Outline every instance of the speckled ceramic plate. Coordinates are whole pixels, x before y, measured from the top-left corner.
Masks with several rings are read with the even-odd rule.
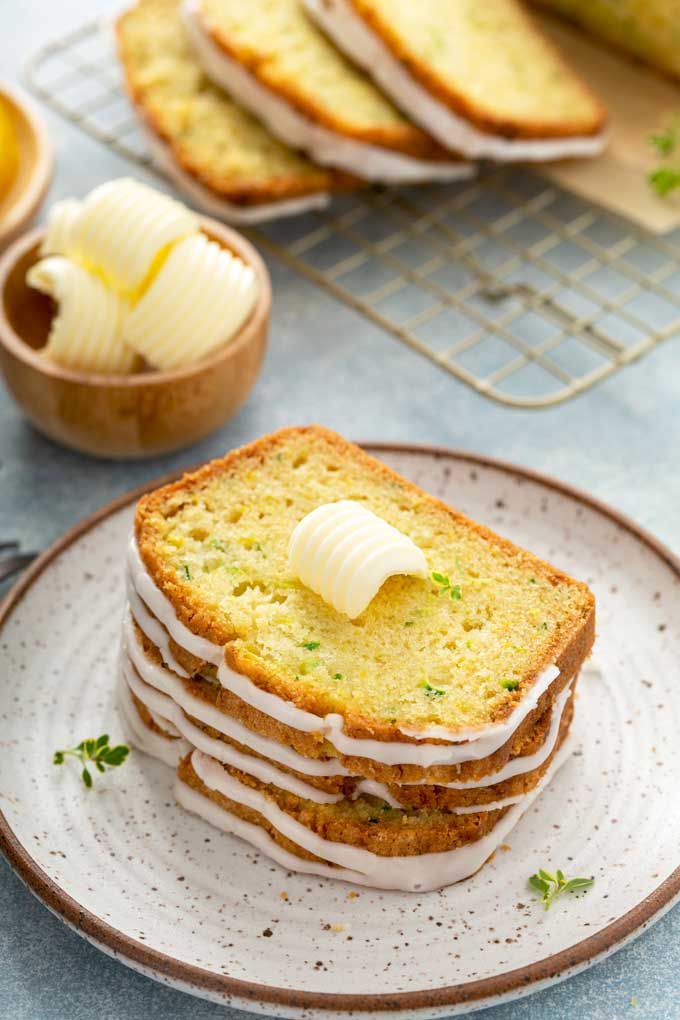
[[[15,870],[50,909],[101,949],[162,982],[242,1008],[282,1016],[446,1016],[519,996],[585,968],[639,933],[680,898],[680,684],[680,562],[619,515],[569,488],[506,465],[444,451],[379,446],[374,451],[415,482],[592,584],[600,606],[596,666],[581,682],[575,727],[579,748],[494,858],[472,879],[438,893],[419,895],[378,892],[286,872],[239,841],[184,813],[172,800],[172,771],[134,751],[123,768],[98,777],[93,791],[85,791],[76,769],[52,767],[51,750],[104,731],[119,739],[123,732],[114,694],[119,619],[123,608],[123,561],[136,493],[114,503],[83,523],[50,550],[10,594],[1,623],[4,664],[0,686],[0,844]],[[561,867],[571,875],[595,875],[595,886],[583,896],[562,898],[546,913],[525,884],[537,866]]]

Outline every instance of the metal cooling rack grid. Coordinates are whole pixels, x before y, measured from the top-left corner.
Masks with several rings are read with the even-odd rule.
[[[247,231],[257,243],[388,332],[478,391],[505,404],[524,407],[550,406],[580,393],[669,337],[680,335],[680,231],[657,238],[553,186],[525,168],[490,169],[474,181],[447,187],[373,189],[336,198],[330,209],[268,224]],[[121,155],[154,172],[132,109],[121,91],[120,76],[107,32],[97,20],[41,48],[26,69],[30,88],[54,110]]]

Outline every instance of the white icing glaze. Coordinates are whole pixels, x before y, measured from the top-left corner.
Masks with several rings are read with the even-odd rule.
[[[348,0],[305,0],[305,8],[315,21],[349,57],[367,71],[393,101],[443,145],[470,158],[488,158],[503,161],[540,161],[576,157],[596,156],[606,145],[606,134],[552,139],[511,139],[483,132],[438,100],[415,79],[381,39],[354,10]]]
[[[187,691],[180,679],[165,667],[157,664],[148,658],[139,644],[133,629],[130,615],[126,612],[123,624],[123,647],[139,674],[146,683],[166,694],[187,713],[241,744],[272,760],[304,774],[324,776],[349,774],[339,761],[333,759],[326,761],[304,757],[289,747],[271,738],[264,737],[249,729],[230,716]]]
[[[152,730],[143,723],[132,700],[129,688],[122,679],[118,685],[118,693],[119,705],[124,722],[127,738],[136,748],[160,760],[172,768],[176,768],[180,759],[191,750],[191,746],[188,742],[181,739],[171,739],[163,737]]]
[[[559,669],[552,665],[542,672],[506,719],[483,728],[452,732],[438,726],[416,731],[401,729],[405,734],[423,742],[429,739],[450,740],[445,744],[410,743],[351,737],[344,733],[344,718],[335,712],[322,717],[299,708],[292,703],[261,689],[249,678],[233,670],[225,663],[222,648],[190,632],[178,619],[172,605],[157,587],[145,568],[133,538],[130,544],[128,559],[133,586],[178,644],[199,657],[218,665],[218,678],[221,684],[248,704],[292,728],[307,732],[321,732],[341,754],[362,757],[387,765],[417,765],[423,767],[461,764],[490,756],[507,741],[530,712],[534,710],[541,696],[559,675]]]
[[[132,537],[128,549],[128,565],[130,581],[136,592],[166,629],[177,644],[191,654],[218,667],[223,660],[223,651],[221,647],[192,632],[178,619],[171,603],[155,584],[143,563],[135,541]]]
[[[121,659],[122,672],[128,686],[150,712],[153,707],[173,721],[166,726],[173,726],[193,747],[225,764],[235,767],[267,784],[271,784],[288,791],[302,798],[321,803],[336,803],[343,799],[343,795],[327,793],[275,767],[272,763],[242,752],[231,745],[210,736],[192,723],[179,705],[167,695],[148,685],[142,680],[129,659],[124,654]]]
[[[126,593],[132,614],[141,630],[158,649],[165,663],[177,674],[182,677],[188,678],[189,674],[179,663],[171,651],[168,632],[148,610],[145,604],[136,591],[129,576],[126,585]]]
[[[503,768],[494,773],[479,779],[463,782],[452,782],[438,785],[451,789],[468,789],[495,785],[510,778],[530,772],[544,764],[554,748],[558,737],[561,719],[573,684],[573,680],[556,698],[552,707],[551,720],[548,732],[544,741],[539,749],[531,755],[513,758],[509,760]],[[421,780],[417,785],[424,785],[428,780]]]
[[[340,500],[319,506],[302,518],[292,532],[287,550],[291,572],[336,610],[353,620],[366,609],[386,580],[393,575],[410,574],[423,578],[428,576],[427,562],[422,551],[406,536],[363,505],[353,500]]]
[[[334,869],[329,865],[300,858],[277,844],[263,828],[231,814],[217,804],[177,778],[174,789],[176,800],[181,806],[222,831],[237,836],[259,850],[286,870],[340,879],[360,885],[367,885],[363,876],[340,869]]]
[[[181,10],[186,32],[204,72],[218,87],[222,88],[266,125],[273,135],[292,147],[306,151],[316,163],[338,168],[368,180],[389,183],[412,183],[430,181],[448,181],[466,179],[472,176],[475,168],[470,164],[459,161],[450,162],[420,159],[411,155],[345,136],[322,125],[301,114],[279,94],[262,85],[256,77],[223,50],[213,39],[208,29],[198,0],[183,0]]]
[[[140,122],[139,128],[156,164],[171,181],[190,198],[197,208],[228,223],[247,225],[299,214],[326,207],[331,200],[328,192],[315,192],[293,198],[261,203],[251,206],[239,205],[223,198],[201,183],[178,164],[169,146],[154,133]]]
[[[368,779],[362,779],[357,785],[350,799],[355,800],[361,795],[366,794],[376,797],[383,800],[394,808],[403,809],[403,805],[398,802],[391,794],[387,785],[380,782]]]
[[[410,857],[392,857],[380,856],[361,848],[324,839],[303,826],[262,793],[245,786],[226,773],[219,764],[197,751],[192,754],[192,764],[196,773],[206,786],[259,813],[281,833],[307,851],[342,868],[344,872],[329,868],[323,873],[315,867],[312,873],[339,878],[378,888],[420,892],[434,890],[461,880],[476,872],[501,843],[572,752],[568,742],[564,743],[543,780],[518,804],[513,805],[488,834],[475,842],[447,852],[427,853]],[[179,789],[179,803],[223,828],[242,836],[269,854],[270,845],[258,837],[257,842],[250,838],[254,834],[243,826],[231,823],[239,821],[232,816],[225,820],[223,809],[218,813],[206,807],[207,798],[186,797],[184,789]],[[289,856],[284,866],[306,872],[309,862]],[[281,855],[272,853],[272,857],[281,862]]]

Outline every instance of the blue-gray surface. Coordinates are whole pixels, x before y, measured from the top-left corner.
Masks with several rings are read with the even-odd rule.
[[[590,393],[548,411],[510,410],[491,403],[387,337],[376,328],[270,260],[275,297],[271,345],[262,376],[247,406],[221,432],[189,451],[151,462],[122,464],[92,461],[61,449],[35,434],[21,419],[5,391],[0,392],[0,537],[18,538],[28,547],[43,547],[74,522],[114,496],[159,473],[197,461],[280,425],[320,421],[355,437],[441,443],[502,457],[560,476],[618,507],[679,551],[680,545],[680,346],[673,340]],[[135,1020],[142,1016],[202,1020],[236,1014],[162,987],[109,959],[66,929],[37,902],[2,862],[0,872],[0,1016],[20,1020],[76,1020],[93,1015]],[[595,968],[530,998],[490,1009],[484,1016],[490,1020],[517,1018],[601,1020],[638,1016],[647,1020],[677,1020],[680,1015],[680,906],[639,939]],[[41,42],[106,6],[92,0],[63,0],[59,3],[0,0],[0,75],[17,78],[22,64]],[[57,171],[49,199],[79,193],[127,169],[122,161],[55,117],[47,115],[57,146]]]

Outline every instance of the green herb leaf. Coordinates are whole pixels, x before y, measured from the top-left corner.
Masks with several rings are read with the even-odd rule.
[[[445,689],[432,685],[425,677],[418,686],[424,689],[426,695],[434,698],[446,695],[448,693]]]
[[[410,627],[414,626],[414,621],[410,620],[404,622],[404,627]]]
[[[440,586],[439,595],[444,595],[448,593],[452,600],[458,600],[462,599],[462,588],[460,584],[452,585],[448,576],[438,572],[432,572],[430,576],[433,582]]]
[[[548,625],[547,622],[544,621],[541,625],[542,629],[546,630],[548,629]]]
[[[129,754],[129,748],[124,745],[119,745],[108,749],[102,756],[104,762],[111,767],[116,767],[122,764]]]
[[[529,877],[528,884],[531,888],[541,894],[541,901],[547,911],[555,898],[563,893],[588,888],[594,884],[594,878],[576,878],[568,880],[561,869],[556,869],[555,875],[543,868],[539,868],[537,873]]]
[[[675,124],[671,124],[666,129],[661,132],[653,134],[649,137],[650,145],[658,152],[660,156],[665,157],[672,155],[676,148],[678,139],[677,128]]]
[[[188,564],[183,564],[183,571],[185,576],[187,580],[191,580],[192,576],[190,568]]]
[[[82,766],[81,777],[84,784],[87,788],[91,788],[93,784],[92,775],[87,767],[87,762],[92,762],[99,773],[104,773],[107,767],[116,767],[122,764],[129,754],[129,747],[122,744],[110,748],[108,734],[103,734],[97,738],[87,738],[73,748],[55,751],[53,757],[53,764],[60,765],[64,763],[66,757],[70,756],[79,760]]]
[[[500,685],[508,691],[512,691],[516,690],[519,686],[519,680],[512,678],[508,678],[500,680]]]
[[[538,583],[537,582],[535,577],[531,577],[530,579],[529,577],[529,583],[534,584]]]
[[[564,892],[591,887],[594,883],[594,879],[590,878],[574,878],[564,883],[563,890]]]
[[[659,167],[649,173],[648,177],[648,181],[650,185],[660,197],[665,197],[680,186],[680,170],[672,167]]]
[[[305,648],[306,650],[313,651],[317,650],[320,646],[320,641],[311,641],[303,643],[301,647]]]
[[[343,675],[340,673],[336,673],[333,675],[333,679],[337,680],[341,680],[343,679]]]

